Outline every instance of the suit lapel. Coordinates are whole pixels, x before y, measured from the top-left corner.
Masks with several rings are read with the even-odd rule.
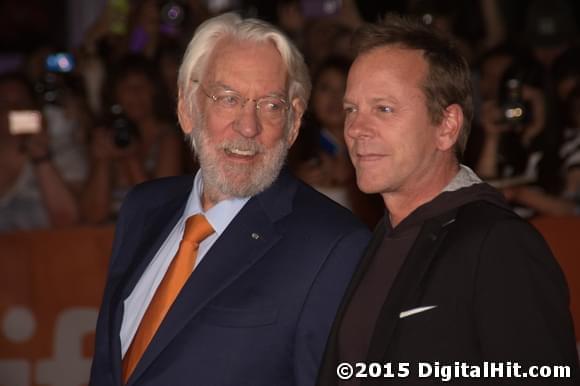
[[[393,334],[399,321],[399,314],[405,306],[417,305],[422,293],[422,285],[428,274],[429,270],[437,251],[447,232],[446,226],[456,216],[456,209],[426,222],[423,226],[413,246],[401,268],[385,301],[376,323],[367,358],[368,361],[382,361],[387,353]]]
[[[115,379],[121,380],[121,344],[119,335],[123,318],[124,300],[130,295],[141,276],[183,213],[188,192],[146,213],[141,220],[143,225],[142,231],[131,237],[138,237],[140,241],[139,247],[125,257],[130,263],[125,275],[118,282],[118,286],[114,290],[113,301],[111,305],[112,312],[110,334],[112,340],[110,345],[113,365],[113,372]]]
[[[275,221],[287,214],[291,208],[291,201],[295,188],[295,183],[290,183],[286,176],[282,176],[276,184],[265,192],[251,199],[234,219],[208,252],[202,261],[192,274],[181,291],[128,382],[128,386],[136,381],[167,346],[210,301],[239,277],[258,261],[283,237],[276,229]]]

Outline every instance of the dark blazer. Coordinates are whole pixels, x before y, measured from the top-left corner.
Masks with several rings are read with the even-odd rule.
[[[518,362],[523,365],[568,365],[577,378],[578,363],[572,322],[568,307],[568,290],[561,270],[543,239],[533,227],[510,211],[484,201],[475,201],[431,219],[425,223],[397,276],[381,310],[370,345],[366,362],[409,362],[409,376],[401,378],[360,379],[362,385],[403,384],[429,384],[442,383],[438,378],[418,378],[418,363],[422,361],[452,364],[457,361],[475,365],[487,361],[505,361]],[[319,386],[338,385],[336,367],[340,360],[338,353],[337,336],[340,323],[349,302],[379,246],[386,229],[384,220],[377,228],[372,241],[346,292],[329,339],[318,382]],[[548,385],[575,385],[573,380],[544,379],[540,380],[506,378],[479,380],[479,384],[488,385],[502,384],[519,385],[537,384]],[[437,307],[402,318],[401,312],[427,306]],[[475,379],[453,379],[445,384],[465,385],[476,384]],[[392,365],[393,373],[397,375],[398,365]]]
[[[346,210],[284,172],[272,186],[249,200],[212,247],[188,280],[129,381],[128,385],[268,386],[313,385],[331,325],[346,286],[370,236],[370,232]],[[97,324],[95,350],[90,384],[94,386],[121,385],[121,353],[119,333],[123,314],[123,300],[129,295],[148,264],[182,214],[194,180],[189,176],[168,178],[140,185],[130,193],[124,204],[118,221],[106,287]]]

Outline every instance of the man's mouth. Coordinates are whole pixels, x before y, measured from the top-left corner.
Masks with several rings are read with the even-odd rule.
[[[258,151],[252,150],[247,150],[232,148],[227,148],[223,150],[227,153],[226,154],[235,156],[244,157],[252,157],[256,155]]]
[[[380,160],[386,157],[387,156],[386,154],[376,153],[356,153],[356,157],[357,161],[362,162],[371,162]]]

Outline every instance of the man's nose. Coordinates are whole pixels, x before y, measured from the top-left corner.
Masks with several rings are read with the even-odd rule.
[[[261,127],[256,106],[256,103],[252,100],[248,100],[244,105],[240,107],[236,121],[234,122],[234,126],[235,130],[245,137],[252,138],[258,135],[261,131]]]
[[[358,138],[367,137],[372,137],[373,131],[369,121],[365,115],[360,113],[361,112],[357,112],[346,118],[345,123],[345,129],[344,131],[345,137],[349,137],[354,139]]]

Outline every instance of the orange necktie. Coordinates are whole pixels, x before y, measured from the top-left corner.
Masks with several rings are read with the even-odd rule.
[[[158,287],[143,317],[131,344],[123,359],[123,382],[126,383],[156,332],[168,311],[190,275],[195,265],[199,243],[215,231],[202,214],[197,214],[187,218],[183,238],[176,254],[169,266],[166,273]]]

